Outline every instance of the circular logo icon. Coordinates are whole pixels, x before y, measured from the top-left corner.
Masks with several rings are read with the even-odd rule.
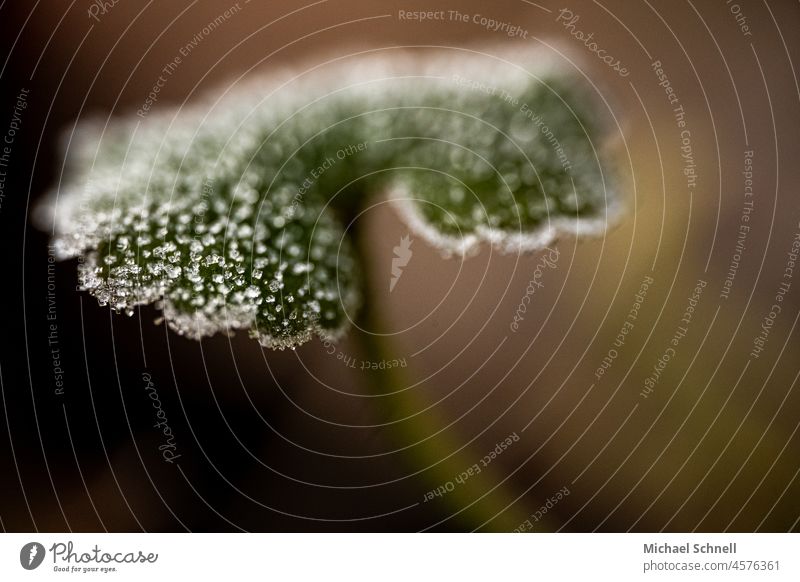
[[[45,557],[45,549],[42,544],[35,542],[30,542],[23,546],[20,552],[20,562],[23,568],[27,570],[32,570],[41,565]]]

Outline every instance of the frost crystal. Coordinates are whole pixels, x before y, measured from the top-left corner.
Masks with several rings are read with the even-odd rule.
[[[316,334],[336,337],[359,300],[359,272],[344,228],[369,192],[387,192],[413,229],[447,253],[466,253],[483,240],[508,253],[543,248],[560,232],[602,232],[619,205],[613,174],[603,173],[605,148],[596,142],[598,113],[584,91],[552,70],[544,59],[523,68],[492,57],[477,54],[467,57],[362,59],[343,63],[328,73],[314,73],[271,85],[252,83],[215,102],[105,127],[84,127],[68,150],[69,176],[48,203],[55,232],[56,251],[61,258],[81,257],[79,283],[103,304],[130,314],[137,305],[158,302],[170,327],[192,338],[246,327],[265,347],[293,347]]]

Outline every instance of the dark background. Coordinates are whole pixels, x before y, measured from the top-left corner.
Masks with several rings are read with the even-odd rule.
[[[603,47],[626,62],[632,76],[622,80],[580,47],[546,11],[521,1],[437,3],[437,8],[482,14],[526,27],[531,41],[509,40],[473,25],[399,22],[396,11],[431,8],[398,2],[326,1],[286,16],[301,7],[289,2],[249,3],[193,51],[165,88],[156,107],[176,105],[252,69],[255,75],[285,66],[303,67],[366,48],[413,45],[476,46],[556,42],[585,63],[585,72],[602,87],[625,126],[632,212],[610,235],[590,242],[560,241],[563,265],[553,271],[526,328],[495,353],[538,257],[498,257],[486,251],[462,265],[443,260],[420,239],[398,292],[374,291],[394,330],[424,319],[460,277],[446,303],[411,331],[397,335],[397,356],[409,355],[415,413],[403,422],[386,424],[397,398],[372,398],[381,376],[349,372],[314,340],[296,352],[268,352],[242,334],[191,342],[153,323],[158,311],[147,307],[132,318],[112,314],[76,288],[75,262],[58,263],[55,270],[58,337],[65,393],[56,395],[48,337],[47,234],[31,224],[30,213],[61,172],[60,135],[78,118],[130,115],[139,107],[161,68],[204,26],[234,3],[142,4],[122,0],[95,22],[88,17],[89,2],[0,3],[0,135],[5,135],[19,90],[30,89],[29,102],[13,147],[0,218],[3,251],[0,374],[0,520],[5,531],[155,531],[212,530],[305,531],[510,530],[565,485],[571,490],[534,529],[579,531],[798,530],[798,340],[796,331],[800,286],[791,290],[762,357],[745,365],[752,342],[770,305],[798,222],[800,95],[793,65],[799,58],[797,2],[739,2],[754,35],[744,38],[724,2],[575,2],[569,7]],[[674,121],[642,47],[663,62],[690,118],[702,188],[687,197]],[[695,282],[701,276],[710,283],[689,337],[651,400],[639,399],[640,384],[667,343]],[[735,242],[741,204],[743,149],[755,149],[756,214],[731,299],[717,299]],[[423,495],[478,460],[513,431],[523,435],[486,473],[479,489],[422,504]],[[598,365],[612,342],[646,273],[656,278],[635,334],[607,377],[590,389]],[[177,466],[162,461],[142,373],[152,376],[182,455]],[[370,217],[377,269],[388,269],[392,248],[407,230],[391,211],[381,208]],[[357,355],[355,344],[344,342],[342,350]],[[322,378],[340,391],[324,388],[314,378]],[[555,12],[563,5],[541,2]]]

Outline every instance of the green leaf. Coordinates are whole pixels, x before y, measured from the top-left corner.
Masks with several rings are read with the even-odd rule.
[[[167,120],[117,128],[102,138],[84,135],[79,158],[86,164],[101,143],[96,164],[85,184],[80,180],[63,192],[56,216],[56,249],[60,257],[81,257],[79,272],[82,287],[116,310],[131,314],[136,305],[160,302],[167,323],[178,332],[194,338],[246,327],[263,345],[276,348],[292,347],[311,338],[312,333],[333,337],[340,333],[347,319],[346,310],[356,308],[358,287],[351,249],[339,222],[316,198],[292,208],[293,191],[284,183],[264,195],[279,160],[270,165],[252,165],[249,160],[258,147],[246,131],[236,133],[237,143],[227,146],[235,113],[198,126],[193,122],[165,132]]]
[[[396,176],[392,186],[405,217],[419,233],[436,242],[446,252],[473,253],[483,241],[505,252],[520,252],[542,249],[562,234],[589,234],[603,232],[619,211],[616,176],[603,176],[601,161],[609,146],[591,141],[602,134],[594,120],[596,114],[589,105],[587,96],[559,79],[549,79],[546,83],[533,81],[505,98],[478,99],[475,95],[462,98],[456,108],[421,109],[413,114],[419,137],[406,156],[408,169]]]
[[[252,84],[215,103],[84,130],[68,150],[69,172],[53,203],[56,248],[61,257],[80,257],[80,285],[114,309],[131,314],[136,305],[158,302],[170,327],[194,338],[245,327],[267,347],[293,347],[316,334],[333,337],[342,331],[359,302],[360,273],[345,231],[371,192],[389,194],[413,228],[446,253],[472,253],[483,240],[509,253],[542,248],[561,232],[602,232],[619,205],[613,175],[604,175],[599,113],[586,93],[551,69],[536,63],[537,77],[513,65],[478,56],[431,60],[420,73],[418,62],[362,60],[330,78],[330,88],[312,79],[294,80],[284,86]]]

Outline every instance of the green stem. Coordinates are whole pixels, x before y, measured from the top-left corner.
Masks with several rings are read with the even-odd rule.
[[[416,414],[427,405],[418,393],[424,386],[406,389],[411,384],[404,368],[394,367],[370,372],[375,376],[366,383],[375,394],[386,395],[376,400],[382,408],[382,415],[393,431],[396,444],[403,448],[402,454],[410,470],[420,471],[430,492],[452,481],[454,489],[425,502],[425,494],[420,494],[419,504],[445,504],[445,513],[455,516],[458,529],[473,529],[485,523],[481,530],[509,532],[520,526],[533,511],[524,511],[522,503],[512,503],[515,497],[491,466],[481,467],[481,472],[457,483],[455,478],[475,465],[487,453],[466,447],[460,449],[457,439],[443,431],[429,438],[424,438],[438,432],[444,424],[432,411]],[[390,361],[397,357],[385,337],[360,331],[355,334],[367,361]],[[364,270],[365,297],[370,298],[369,289],[373,286],[371,265],[366,237],[361,227],[354,234],[355,251]],[[366,300],[360,315],[363,330],[382,330],[379,313],[373,302]],[[537,529],[554,530],[553,524],[545,519],[538,522]]]

